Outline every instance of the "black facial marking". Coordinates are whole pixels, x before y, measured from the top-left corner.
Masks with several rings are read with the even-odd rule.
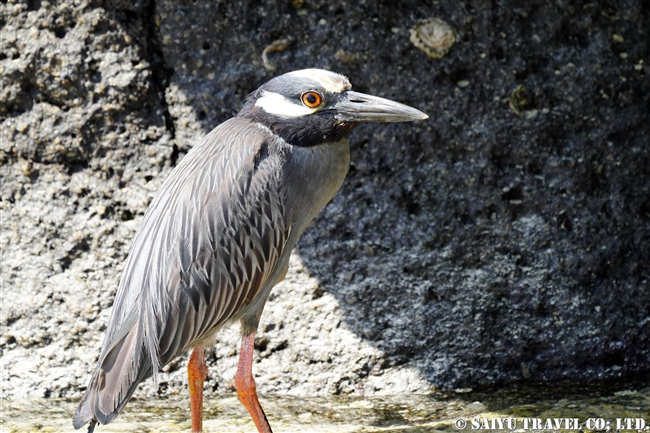
[[[275,116],[269,115],[263,110],[258,108],[251,117],[254,121],[261,123],[269,128],[287,142],[293,145],[304,147],[310,147],[329,142],[335,142],[339,141],[348,135],[358,125],[354,123],[343,123],[336,120],[333,112],[323,111],[308,115],[295,118],[282,118]]]

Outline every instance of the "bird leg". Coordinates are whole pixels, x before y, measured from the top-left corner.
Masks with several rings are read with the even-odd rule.
[[[237,372],[235,378],[235,385],[239,399],[248,411],[256,426],[259,433],[273,433],[266,416],[259,402],[256,391],[256,387],[252,373],[252,365],[254,350],[254,343],[256,332],[251,333],[243,336]]]
[[[197,344],[194,348],[188,363],[188,383],[190,394],[190,403],[192,427],[192,432],[202,432],[203,390],[204,381],[207,377],[208,369],[205,363],[204,344]]]

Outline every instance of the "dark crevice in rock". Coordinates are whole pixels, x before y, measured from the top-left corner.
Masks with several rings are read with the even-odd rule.
[[[173,69],[167,66],[156,29],[156,4],[155,0],[150,0],[143,8],[143,24],[146,40],[145,47],[145,55],[151,66],[152,80],[160,99],[166,128],[170,135],[172,144],[176,136],[174,124],[165,95],[165,90],[169,85],[170,79],[173,73]],[[173,149],[170,157],[172,166],[176,165],[179,154],[178,146],[173,143]]]
[[[60,258],[59,261],[62,271],[67,270],[71,265],[74,260],[80,257],[83,252],[89,251],[90,247],[86,240],[80,240],[68,251],[66,255]]]
[[[29,0],[27,3],[27,7],[29,11],[35,11],[40,9],[41,7],[41,1],[39,0]]]

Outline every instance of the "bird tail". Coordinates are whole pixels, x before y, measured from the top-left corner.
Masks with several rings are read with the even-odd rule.
[[[134,314],[127,319],[120,333],[116,335],[109,349],[104,352],[76,411],[73,417],[73,426],[77,430],[90,421],[89,432],[93,431],[95,423],[108,424],[121,412],[140,382],[152,375],[152,368],[151,359],[142,340],[143,330]],[[133,322],[128,326],[128,322]]]

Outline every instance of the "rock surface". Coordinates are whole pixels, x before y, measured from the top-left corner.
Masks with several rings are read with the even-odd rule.
[[[80,397],[94,367],[124,261],[133,235],[156,189],[192,145],[210,129],[238,112],[247,94],[276,74],[307,67],[332,69],[348,75],[356,90],[395,99],[428,112],[430,120],[413,124],[360,126],[351,136],[352,166],[342,190],[308,229],[295,252],[287,280],[274,290],[260,326],[256,372],[260,392],[300,395],[351,394],[389,394],[477,386],[523,380],[586,379],[629,376],[650,369],[650,11],[642,0],[574,5],[540,0],[522,8],[518,2],[351,2],[297,1],[228,3],[224,2],[33,0],[0,3],[0,140],[2,284],[1,352],[2,398]],[[409,34],[416,21],[439,16],[457,30],[457,41],[445,58],[434,60],[410,43]],[[238,349],[238,328],[223,331],[210,362],[208,392],[231,391]],[[168,364],[157,391],[148,380],[137,395],[184,393],[184,359]],[[266,67],[262,55],[266,47],[283,38],[284,51],[267,51]]]

